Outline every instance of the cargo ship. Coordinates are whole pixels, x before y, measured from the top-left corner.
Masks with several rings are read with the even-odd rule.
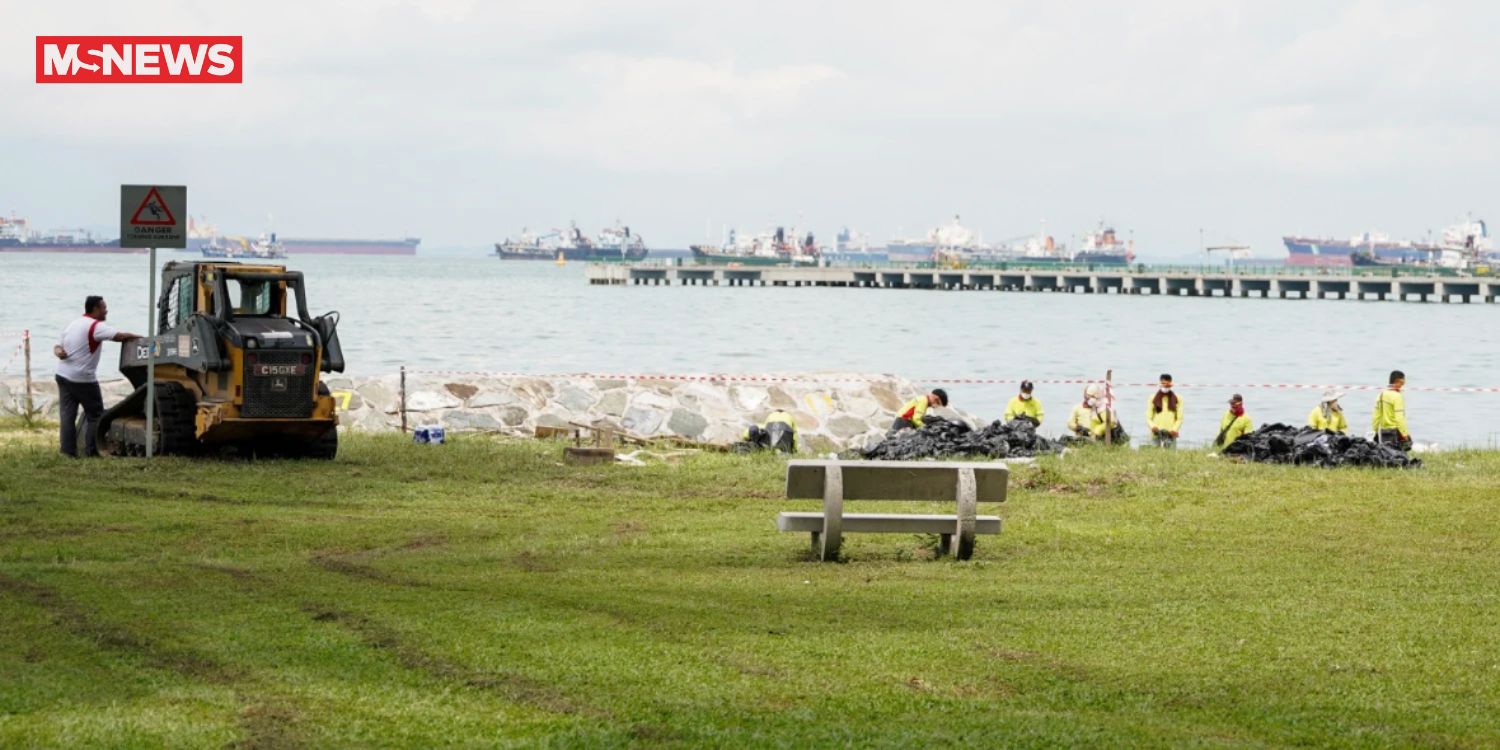
[[[955,215],[953,222],[948,225],[932,229],[922,238],[894,239],[887,243],[885,251],[888,260],[892,262],[932,262],[942,257],[946,258],[980,256],[991,254],[994,249],[984,245],[975,232],[961,224],[959,215]]]
[[[645,258],[649,252],[640,236],[632,233],[631,228],[618,224],[604,229],[594,238],[589,238],[573,222],[567,230],[554,230],[541,234],[535,234],[524,228],[519,239],[495,243],[495,256],[502,260],[525,260],[602,261],[639,260]]]
[[[121,248],[118,240],[95,240],[87,230],[60,230],[47,233],[32,232],[27,220],[13,215],[9,218],[0,217],[0,252],[73,253],[140,254],[148,250],[133,248]]]
[[[1283,241],[1288,253],[1287,264],[1292,266],[1317,267],[1415,266],[1459,268],[1475,262],[1496,260],[1497,255],[1492,246],[1485,221],[1469,219],[1446,227],[1439,242],[1417,242],[1392,240],[1389,236],[1378,232],[1367,232],[1345,239],[1284,236]]]
[[[795,239],[799,234],[798,230],[777,227],[773,230],[749,236],[740,235],[733,229],[728,230],[725,242],[718,246],[702,244],[689,246],[695,260],[700,264],[720,264],[758,266],[797,265],[817,265],[822,254],[811,232],[806,233],[800,241]]]
[[[1122,242],[1118,238],[1114,229],[1101,224],[1099,229],[1086,235],[1079,251],[1072,256],[1072,262],[1076,264],[1107,265],[1127,265],[1134,261],[1133,241]]]

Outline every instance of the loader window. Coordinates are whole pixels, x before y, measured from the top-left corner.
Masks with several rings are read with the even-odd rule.
[[[175,328],[192,314],[194,307],[194,279],[189,276],[180,276],[172,280],[163,298],[165,306],[160,310],[158,324],[160,328],[165,329]]]
[[[228,287],[234,314],[250,316],[267,315],[273,313],[273,296],[275,289],[273,282],[258,280],[243,280],[231,279]]]
[[[165,297],[166,307],[161,312],[159,326],[164,329],[175,328],[181,315],[180,291],[184,283],[184,279],[180,277],[173,281]]]

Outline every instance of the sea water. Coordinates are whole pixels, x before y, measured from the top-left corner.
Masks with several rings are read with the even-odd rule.
[[[1500,393],[1463,394],[1420,391],[1425,386],[1500,387],[1499,305],[1173,297],[805,287],[595,286],[586,283],[583,263],[502,262],[477,250],[468,255],[368,256],[297,256],[281,262],[306,274],[311,313],[341,312],[340,337],[351,375],[381,375],[405,366],[414,370],[619,374],[888,372],[912,379],[918,386],[943,385],[956,405],[987,420],[1000,417],[1014,384],[946,383],[942,380],[1034,380],[1047,413],[1044,434],[1059,433],[1083,386],[1041,381],[1101,378],[1113,369],[1120,419],[1137,440],[1144,437],[1148,386],[1162,372],[1174,374],[1186,406],[1185,443],[1211,441],[1232,391],[1242,392],[1254,421],[1301,424],[1322,391],[1250,386],[1300,384],[1383,385],[1391,368],[1408,373],[1407,415],[1416,440],[1444,445],[1495,446],[1500,438]],[[19,359],[13,356],[22,329],[32,329],[36,377],[51,377],[50,346],[90,293],[107,297],[112,325],[144,334],[148,312],[147,256],[0,254],[0,378],[20,377]],[[1355,432],[1367,430],[1376,391],[1356,390],[1342,401]],[[117,377],[117,346],[108,345],[100,376]],[[186,252],[160,251],[159,261],[192,259]]]

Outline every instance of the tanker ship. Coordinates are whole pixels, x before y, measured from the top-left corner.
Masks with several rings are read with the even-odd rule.
[[[359,255],[415,255],[421,239],[408,237],[403,239],[355,239],[281,238],[276,241],[278,252],[293,255],[324,254]],[[201,218],[188,217],[187,252],[218,252],[224,245],[225,235],[221,234],[216,226]],[[225,257],[220,255],[207,255],[204,257]],[[234,237],[227,237],[232,242],[238,240]],[[285,257],[283,254],[266,257]]]
[[[1440,242],[1418,242],[1394,240],[1378,232],[1367,232],[1345,239],[1286,236],[1283,241],[1288,253],[1287,264],[1295,266],[1339,267],[1362,266],[1423,266],[1460,268],[1470,263],[1492,261],[1495,255],[1485,221],[1471,219],[1445,227]]]
[[[61,230],[45,233],[32,231],[27,220],[13,215],[9,218],[0,217],[0,252],[73,253],[97,253],[130,254],[146,253],[145,249],[121,248],[118,240],[95,240],[87,230]]]

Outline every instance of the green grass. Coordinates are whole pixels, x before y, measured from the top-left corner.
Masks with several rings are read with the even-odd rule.
[[[0,746],[439,746],[923,746],[1496,747],[1500,738],[1500,453],[1445,453],[1417,472],[1329,471],[1226,463],[1194,452],[1081,452],[1015,472],[1001,537],[982,537],[973,561],[932,560],[932,539],[897,535],[851,535],[842,565],[810,562],[806,536],[775,533],[774,513],[818,504],[780,500],[783,467],[775,458],[704,455],[648,468],[562,466],[559,445],[469,438],[441,447],[410,446],[395,437],[350,439],[337,462],[64,460],[37,439],[0,445]]]

